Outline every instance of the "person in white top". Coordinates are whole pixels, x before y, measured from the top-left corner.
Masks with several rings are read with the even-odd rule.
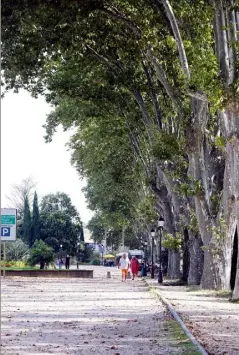
[[[120,268],[122,273],[122,283],[124,280],[125,282],[128,275],[128,270],[130,265],[129,260],[127,257],[126,253],[123,253],[123,254],[119,262],[119,264],[118,268]]]

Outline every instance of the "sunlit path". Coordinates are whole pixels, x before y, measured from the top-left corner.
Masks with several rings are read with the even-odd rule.
[[[178,354],[183,352],[176,346],[172,336],[167,327],[167,315],[162,305],[153,298],[141,281],[133,282],[129,280],[125,283],[121,283],[119,272],[116,268],[107,268],[97,267],[94,280],[66,279],[17,278],[4,280],[2,288],[2,355],[17,355],[75,354]],[[110,280],[106,278],[106,271],[111,271],[113,276]]]

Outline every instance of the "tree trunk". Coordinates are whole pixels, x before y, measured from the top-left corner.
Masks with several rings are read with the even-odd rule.
[[[181,278],[180,265],[180,253],[177,251],[173,251],[169,250],[168,255],[168,268],[167,277],[170,279],[179,279]]]
[[[224,217],[227,226],[227,230],[224,251],[225,261],[222,267],[222,287],[229,289],[230,287],[232,272],[236,272],[235,283],[233,291],[233,300],[239,299],[239,256],[237,252],[237,260],[235,260],[235,254],[232,250],[239,249],[237,234],[239,226],[239,123],[238,116],[239,108],[236,103],[230,107],[230,111],[225,111],[221,113],[221,117],[224,135],[226,139],[226,163],[224,183],[224,188],[222,202]]]
[[[182,275],[182,279],[186,284],[188,280],[188,279],[190,264],[190,260],[189,243],[189,236],[187,228],[186,230],[185,228],[184,232],[182,249],[183,255]]]
[[[189,240],[189,245],[190,263],[188,275],[188,285],[199,285],[201,281],[203,271],[204,259],[204,254],[202,248],[203,244],[201,238],[199,237],[195,237],[195,236]]]

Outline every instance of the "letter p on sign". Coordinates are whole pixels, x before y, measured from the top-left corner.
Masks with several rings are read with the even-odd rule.
[[[10,237],[10,227],[1,227],[1,236],[4,237]]]

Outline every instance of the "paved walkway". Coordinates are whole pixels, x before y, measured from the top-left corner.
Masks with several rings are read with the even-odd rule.
[[[78,355],[99,354],[120,355],[175,354],[189,354],[185,349],[183,344],[185,340],[181,342],[172,332],[171,321],[165,309],[160,302],[155,299],[140,280],[134,282],[129,280],[125,283],[121,282],[118,269],[98,268],[94,279],[90,280],[74,279],[15,278],[7,278],[2,281],[2,340],[1,355],[37,355],[64,354]],[[106,273],[109,269],[114,273],[111,279],[106,279]]]
[[[159,286],[156,280],[148,279],[148,282],[160,290],[160,293],[169,300],[190,330],[198,340],[205,348],[209,354],[216,355],[239,355],[239,305],[236,303],[231,303],[228,301],[229,297],[227,293],[204,290],[202,290],[198,287],[174,286]]]

